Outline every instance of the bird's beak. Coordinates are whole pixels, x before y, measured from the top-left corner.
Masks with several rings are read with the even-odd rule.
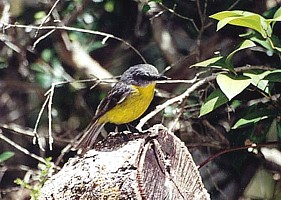
[[[157,80],[166,80],[171,79],[163,75],[159,75],[157,78]]]

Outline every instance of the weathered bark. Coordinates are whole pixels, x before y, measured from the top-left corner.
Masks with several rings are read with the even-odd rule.
[[[41,199],[157,199],[169,199],[173,200],[188,199],[210,199],[209,195],[205,189],[196,166],[190,154],[185,146],[173,133],[169,133],[162,125],[156,125],[145,133],[139,134],[126,134],[126,132],[111,135],[104,141],[99,143],[94,149],[89,151],[83,156],[70,159],[60,172],[47,181],[41,191]]]

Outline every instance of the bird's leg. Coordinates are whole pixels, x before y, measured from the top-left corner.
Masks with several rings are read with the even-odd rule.
[[[139,133],[141,132],[137,129],[136,128],[136,127],[129,123],[127,123],[125,124],[128,130],[129,131],[133,133]]]

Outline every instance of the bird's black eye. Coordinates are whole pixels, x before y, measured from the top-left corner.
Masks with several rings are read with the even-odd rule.
[[[155,77],[151,75],[147,74],[141,74],[137,75],[137,78],[140,80],[148,81],[152,81],[155,80]]]

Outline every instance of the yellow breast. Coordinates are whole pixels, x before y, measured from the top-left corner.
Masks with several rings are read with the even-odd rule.
[[[124,124],[133,121],[142,115],[146,110],[150,104],[154,96],[155,83],[151,84],[147,85],[149,86],[133,86],[133,87],[135,91],[130,95],[122,102],[103,115],[99,120],[99,122],[108,122],[118,124]]]

